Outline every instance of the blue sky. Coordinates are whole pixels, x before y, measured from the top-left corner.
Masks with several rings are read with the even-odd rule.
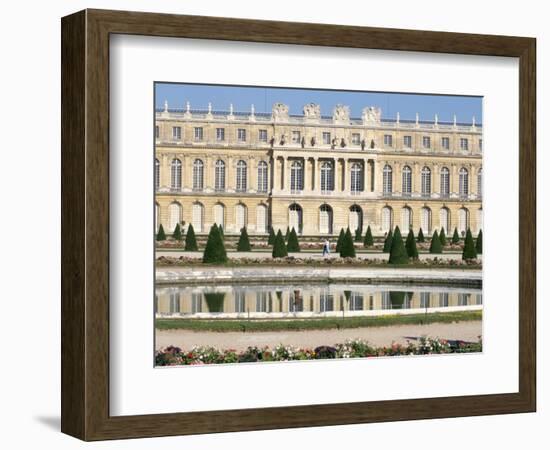
[[[421,120],[433,120],[436,113],[441,121],[452,121],[453,114],[457,114],[457,121],[470,123],[474,115],[478,124],[482,122],[482,98],[473,96],[459,96],[420,94],[404,94],[394,93],[337,91],[327,90],[275,88],[169,83],[156,83],[156,108],[162,108],[166,99],[170,108],[184,108],[186,101],[190,101],[192,109],[206,109],[210,101],[214,110],[229,110],[229,104],[233,103],[235,111],[249,111],[253,103],[257,112],[270,112],[273,103],[280,102],[288,104],[291,114],[302,114],[303,105],[310,102],[320,104],[322,115],[331,115],[334,106],[339,103],[350,106],[352,117],[360,117],[362,109],[366,106],[378,106],[382,108],[382,118],[394,118],[399,111],[401,119],[414,119],[417,111]]]

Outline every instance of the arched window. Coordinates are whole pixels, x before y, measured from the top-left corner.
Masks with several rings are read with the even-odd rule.
[[[240,203],[238,204],[237,204],[235,209],[236,217],[236,223],[237,231],[240,231],[242,228],[247,227],[247,208],[244,204]]]
[[[458,230],[461,235],[464,236],[466,232],[469,227],[469,213],[467,209],[465,208],[461,208],[458,212]]]
[[[405,196],[410,196],[412,191],[412,171],[410,167],[408,166],[404,166],[402,170],[402,194]]]
[[[155,202],[155,224],[154,222],[155,228],[155,232],[157,232],[159,227],[160,221],[160,208],[159,204]]]
[[[483,209],[481,208],[480,207],[477,211],[477,232],[478,234],[481,229],[482,231],[483,225]]]
[[[391,166],[387,165],[385,165],[383,169],[383,193],[390,196],[393,190],[392,183],[392,170]]]
[[[236,166],[236,191],[242,192],[247,190],[247,163],[243,160],[239,160]]]
[[[266,233],[268,230],[268,221],[267,206],[263,204],[261,204],[257,206],[256,215],[256,231],[259,233]]]
[[[193,190],[200,191],[204,188],[204,165],[202,160],[196,159],[193,163]]]
[[[362,209],[357,205],[351,205],[349,212],[349,223],[350,231],[354,234],[358,228],[362,233],[363,223],[363,218]]]
[[[303,190],[303,166],[301,161],[293,161],[290,166],[291,174],[291,193],[295,193]]]
[[[160,186],[160,163],[158,159],[155,159],[155,166],[154,179],[155,191],[158,191]]]
[[[198,202],[197,202],[192,205],[192,224],[195,232],[199,232],[199,233],[203,231],[204,212],[204,208],[202,204]]]
[[[477,194],[478,198],[482,198],[482,168],[479,168],[477,175]]]
[[[386,206],[382,208],[381,217],[381,227],[382,231],[387,232],[389,232],[393,227],[393,217],[392,210],[390,207]]]
[[[319,232],[322,234],[332,234],[332,220],[333,218],[332,209],[328,204],[324,204],[320,206],[319,225]]]
[[[215,164],[215,190],[218,191],[224,191],[225,189],[225,162],[222,160],[217,160]]]
[[[421,210],[420,222],[420,226],[424,233],[426,233],[430,234],[431,232],[431,212],[430,208],[424,206]]]
[[[178,159],[173,159],[171,163],[171,189],[177,191],[181,190],[182,180],[182,162]]]
[[[321,191],[324,193],[334,190],[334,168],[332,162],[328,161],[324,161],[321,166]]]
[[[450,223],[450,215],[449,210],[445,207],[440,209],[440,228],[444,229],[446,235],[450,234],[449,233]]]
[[[469,193],[469,188],[468,171],[466,168],[462,167],[459,171],[459,193],[460,197],[467,197]]]
[[[421,175],[421,193],[423,197],[430,197],[431,193],[431,170],[426,166],[422,168]]]
[[[448,168],[444,166],[441,170],[440,175],[440,196],[445,198],[450,196],[450,173]]]
[[[407,208],[406,206],[402,208],[401,215],[401,221],[402,231],[403,235],[407,234],[412,226],[412,211],[408,206]]]
[[[218,203],[214,205],[214,222],[219,226],[221,226],[225,231],[225,208],[223,204],[219,203]]]
[[[351,179],[350,177],[351,185],[351,193],[357,193],[362,192],[364,189],[363,182],[364,178],[363,165],[356,162],[351,165]]]
[[[295,203],[289,206],[289,221],[288,221],[290,229],[294,228],[296,232],[300,234],[302,231],[302,219],[303,215],[301,206]]]
[[[168,230],[170,233],[173,232],[177,224],[181,222],[182,209],[180,204],[176,202],[169,204],[169,221]]]
[[[267,162],[261,160],[258,164],[258,175],[257,179],[258,187],[257,185],[258,191],[259,192],[267,192],[268,190],[268,166]]]

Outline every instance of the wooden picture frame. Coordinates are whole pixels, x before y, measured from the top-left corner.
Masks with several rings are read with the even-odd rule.
[[[62,18],[62,388],[62,432],[86,440],[114,439],[331,425],[526,412],[536,411],[536,202],[536,41],[532,38],[483,35],[301,23],[296,23],[100,10],[87,10]],[[348,403],[132,416],[109,416],[109,38],[110,34],[123,34],[356,48],[513,57],[519,58],[519,180],[519,232],[522,238],[519,253],[519,393]]]

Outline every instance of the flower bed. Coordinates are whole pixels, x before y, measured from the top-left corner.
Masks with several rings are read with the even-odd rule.
[[[285,361],[349,358],[357,358],[391,356],[418,355],[459,353],[473,353],[482,351],[481,339],[476,343],[460,341],[449,341],[442,339],[422,337],[417,344],[409,342],[405,345],[395,343],[388,347],[372,347],[367,342],[360,339],[348,340],[344,343],[333,346],[320,346],[313,349],[279,345],[271,349],[267,348],[249,347],[245,350],[240,352],[233,350],[219,350],[212,347],[195,347],[188,351],[172,346],[156,352],[155,361],[157,366],[170,366],[216,364],[256,362]]]

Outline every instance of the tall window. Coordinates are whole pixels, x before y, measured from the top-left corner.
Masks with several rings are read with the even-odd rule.
[[[463,150],[468,150],[468,139],[466,138],[461,138],[460,141],[460,149]]]
[[[447,292],[443,293],[439,293],[439,307],[448,307],[449,305],[449,293]]]
[[[358,133],[352,133],[352,144],[355,145],[359,145],[360,143],[360,134]]]
[[[388,147],[392,147],[393,143],[393,139],[392,135],[387,134],[385,135],[384,136],[384,146]]]
[[[195,293],[194,291],[191,296],[191,310],[192,314],[194,314],[202,312],[202,300],[203,296],[201,292]]]
[[[351,193],[358,193],[364,190],[363,183],[364,175],[363,170],[363,166],[359,163],[352,163],[351,170],[351,179],[350,177],[351,185]]]
[[[391,195],[393,189],[392,184],[392,170],[391,166],[387,165],[385,165],[383,169],[383,193],[387,195]]]
[[[247,227],[247,209],[245,205],[240,203],[238,204],[237,204],[235,209],[237,230],[241,230],[242,228]]]
[[[238,129],[237,132],[237,140],[240,142],[246,142],[246,129]]]
[[[449,150],[450,146],[450,142],[449,137],[442,137],[441,140],[441,147],[446,150]]]
[[[225,162],[222,160],[217,160],[215,164],[215,190],[218,191],[224,191],[225,189]]]
[[[460,197],[467,197],[469,192],[469,188],[468,171],[466,168],[462,167],[459,171],[459,193]]]
[[[203,139],[203,128],[201,127],[195,127],[194,130],[194,140],[197,141],[202,141]]]
[[[421,220],[420,225],[424,233],[430,233],[431,231],[431,211],[428,207],[424,207],[421,209],[421,213],[420,220]]]
[[[381,223],[382,231],[387,232],[392,229],[392,212],[391,208],[386,206],[382,208],[381,221]]]
[[[334,310],[334,295],[327,290],[323,290],[320,294],[319,301],[319,312],[322,313],[332,311]]]
[[[328,205],[324,204],[320,206],[319,227],[319,232],[323,234],[332,234],[332,219],[333,217],[332,212],[332,208]]]
[[[245,291],[241,290],[236,290],[234,294],[235,308],[234,308],[236,313],[244,313],[246,310],[245,295]]]
[[[182,210],[182,206],[178,203],[174,202],[169,205],[169,224],[168,228],[169,232],[173,232],[177,224],[181,223]]]
[[[483,229],[483,212],[482,208],[479,208],[477,211],[477,231],[479,234],[479,231]]]
[[[156,125],[155,128],[155,138],[158,139],[159,139],[160,135],[160,129],[158,125]]]
[[[258,192],[267,192],[268,188],[268,166],[267,162],[261,160],[258,164],[258,174],[257,179],[258,187],[257,185]]]
[[[219,203],[218,203],[214,205],[214,222],[219,226],[221,226],[224,230],[225,228],[225,208],[223,204]]]
[[[450,189],[450,173],[448,168],[444,166],[441,170],[440,175],[440,193],[441,197],[449,197]]]
[[[463,237],[469,227],[469,213],[467,209],[465,208],[461,208],[458,212],[458,230],[461,234]]]
[[[236,167],[237,170],[236,175],[236,190],[239,191],[246,191],[247,187],[247,165],[245,161],[241,160],[239,160]]]
[[[174,140],[181,140],[181,128],[182,127],[176,126],[172,128],[172,135]]]
[[[293,161],[290,168],[291,170],[291,192],[303,191],[303,166],[301,161]]]
[[[482,196],[482,168],[479,168],[477,175],[477,194],[478,198],[481,198]]]
[[[404,166],[402,170],[402,194],[405,196],[410,196],[412,191],[412,171],[410,167],[408,166]]]
[[[332,144],[331,143],[331,133],[329,132],[323,132],[322,134],[323,144],[328,145]]]
[[[449,210],[445,207],[440,209],[440,228],[444,229],[446,235],[450,234],[449,233],[450,223],[450,215]]]
[[[216,128],[216,140],[219,141],[224,141],[225,139],[225,128]]]
[[[170,294],[170,313],[175,314],[180,313],[180,293],[178,292],[173,292],[171,293]]]
[[[261,204],[257,206],[256,217],[256,231],[259,233],[266,233],[268,230],[268,226],[267,217],[268,219],[267,210],[267,206],[263,204]]]
[[[292,131],[291,139],[293,144],[299,144],[301,141],[301,135],[300,131]]]
[[[479,145],[479,151],[481,152],[483,148],[483,140],[481,139],[480,138],[478,143]]]
[[[192,224],[195,232],[202,232],[203,230],[204,208],[202,204],[197,202],[193,204],[192,209]]]
[[[171,189],[177,191],[181,190],[182,176],[182,162],[178,159],[174,159],[171,163]]]
[[[350,311],[363,310],[363,295],[362,293],[353,291],[350,296],[349,309]]]
[[[267,134],[267,130],[261,129],[260,131],[259,129],[259,133],[258,137],[260,142],[267,142],[268,138]]]
[[[325,193],[334,190],[334,168],[332,162],[328,161],[324,161],[321,166],[321,191]]]
[[[203,189],[204,185],[204,165],[202,160],[196,159],[193,163],[193,190],[199,191]]]
[[[160,163],[158,159],[155,159],[155,168],[154,177],[155,191],[157,191],[159,190],[160,182]]]
[[[409,207],[405,207],[403,208],[402,209],[401,216],[402,222],[401,224],[403,233],[408,233],[408,230],[411,228],[412,224],[412,212],[410,208]]]
[[[412,148],[412,136],[408,135],[407,135],[403,137],[403,144],[405,148]]]
[[[429,308],[430,306],[430,296],[431,298],[430,292],[421,292],[420,295],[420,308]]]
[[[423,197],[429,197],[431,193],[431,170],[427,167],[426,166],[422,168],[421,175],[421,193]]]
[[[423,144],[423,148],[428,149],[431,147],[431,138],[428,136],[423,136],[422,142]]]
[[[302,209],[300,205],[295,203],[289,206],[289,227],[290,229],[294,228],[297,233],[302,233]]]
[[[354,205],[350,207],[349,216],[349,222],[350,232],[355,233],[357,229],[362,230],[362,210],[358,205]]]

